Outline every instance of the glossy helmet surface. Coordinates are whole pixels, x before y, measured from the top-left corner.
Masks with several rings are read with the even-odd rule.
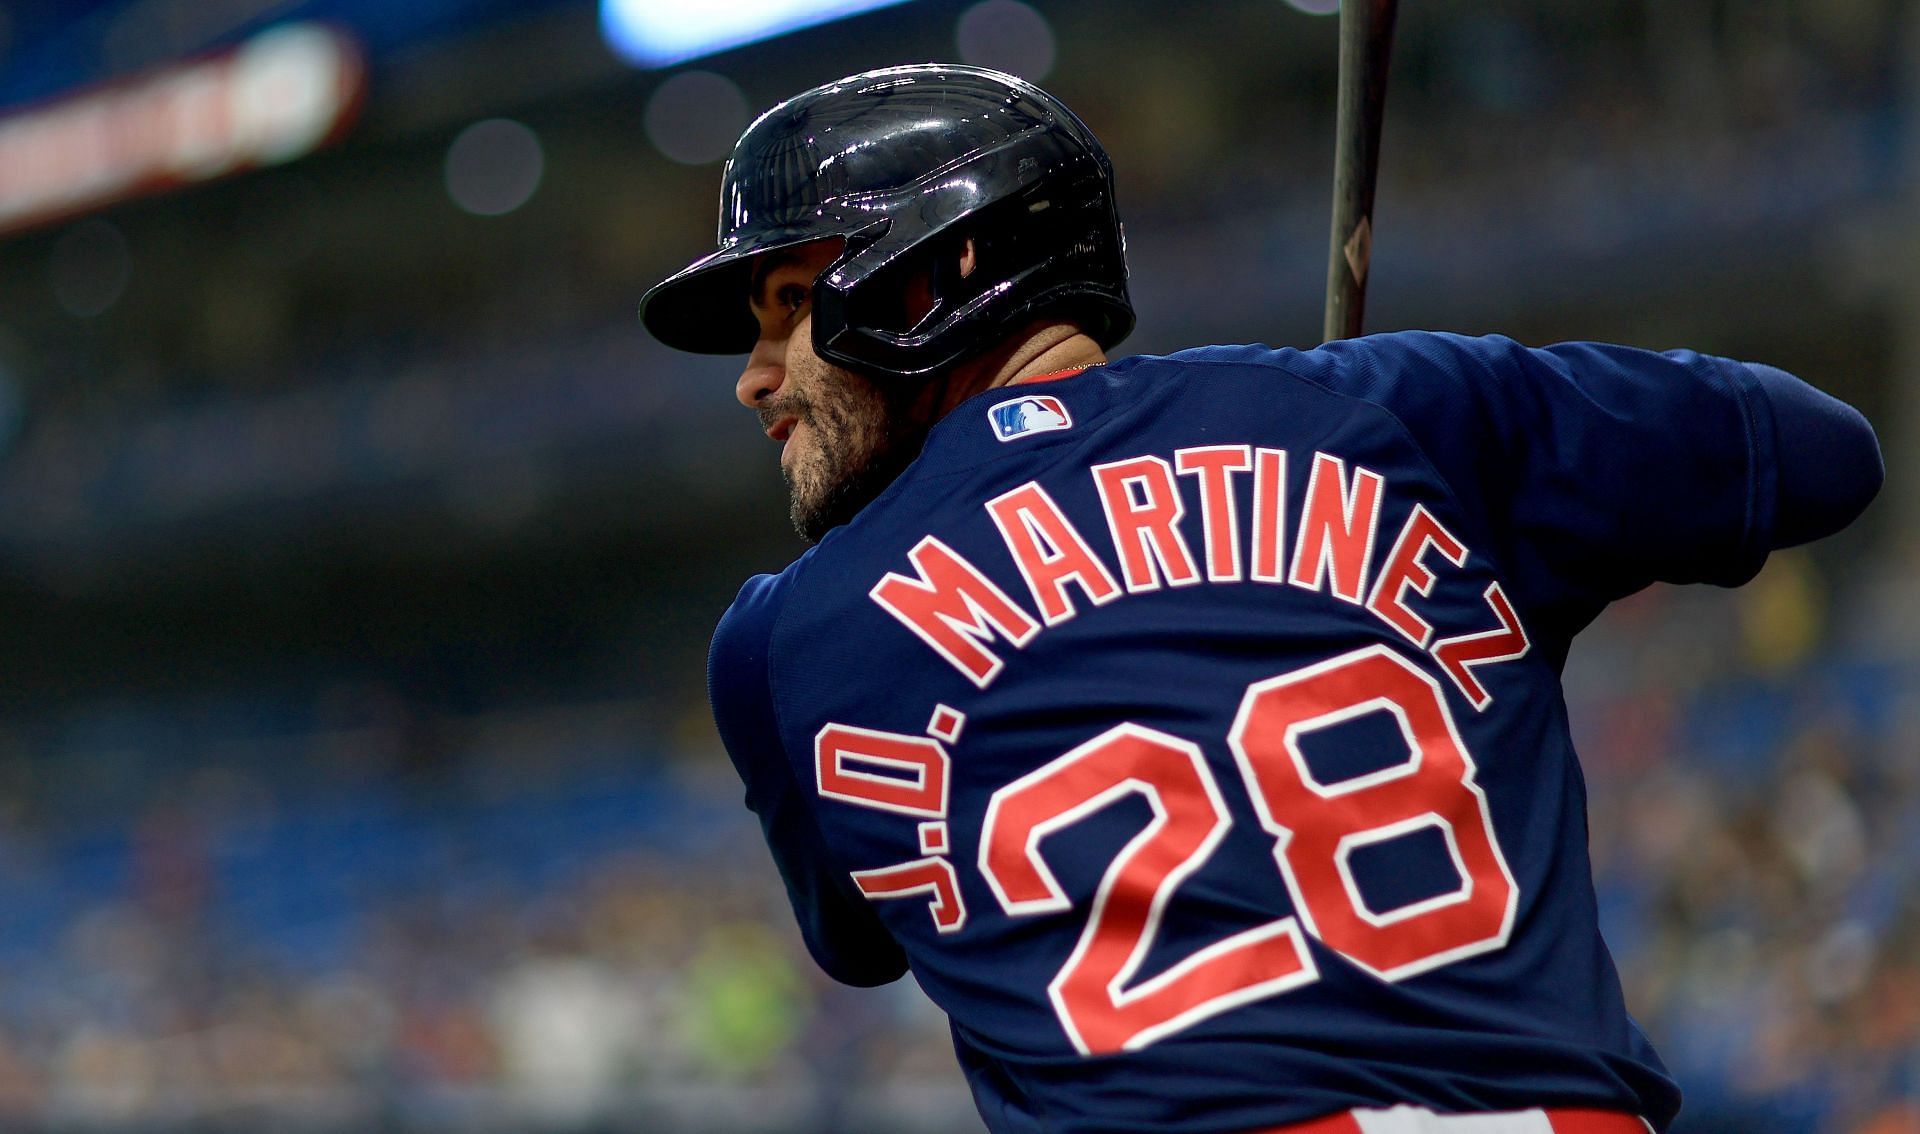
[[[1018,77],[971,66],[929,64],[884,68],[825,84],[775,106],[748,126],[723,172],[718,249],[649,290],[639,308],[643,323],[662,343],[681,350],[723,354],[750,353],[760,332],[747,300],[753,256],[827,237],[844,237],[845,249],[813,285],[813,349],[829,362],[875,376],[931,376],[994,344],[1040,312],[1076,322],[1106,349],[1124,339],[1134,324],[1109,159],[1092,132],[1059,100]],[[931,280],[932,310],[915,320],[907,309],[908,282]],[[962,239],[975,240],[976,268],[963,277],[959,270]]]

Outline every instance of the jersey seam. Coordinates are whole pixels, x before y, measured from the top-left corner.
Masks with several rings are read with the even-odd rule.
[[[845,893],[851,873],[827,838],[827,825],[819,808],[821,801],[815,784],[796,770],[787,743],[786,723],[774,685],[775,643],[792,606],[789,599],[819,554],[819,544],[787,566],[794,572],[789,578],[784,570],[777,578],[785,577],[785,592],[780,595],[778,610],[768,625],[764,664],[766,671],[765,683],[769,712],[772,717],[778,754],[783,767],[793,778],[799,803],[811,821],[818,835],[819,849],[829,865],[832,884],[852,901],[854,894]],[[906,962],[905,947],[874,911],[880,930],[901,951],[902,961]],[[911,964],[907,963],[901,975],[912,972]],[[897,974],[886,983],[899,979]]]
[[[788,567],[795,572],[786,582],[786,593],[780,596],[778,611],[769,624],[765,657],[767,698],[775,729],[775,738],[781,749],[780,754],[782,760],[791,772],[793,764],[786,742],[786,726],[780,704],[774,685],[774,661],[775,641],[789,612],[790,606],[788,599],[810,566],[809,559],[816,557],[804,554]],[[815,814],[812,796],[802,793],[807,799],[807,808],[810,814]]]
[[[776,640],[791,609],[790,597],[818,555],[817,546],[788,566],[795,573],[786,580],[785,592],[780,597],[778,610],[768,627],[765,657],[767,699],[774,726],[778,754],[783,766],[793,778],[803,806],[821,835],[821,849],[841,877],[847,874],[846,868],[826,841],[826,827],[818,807],[819,799],[808,779],[797,772],[787,742],[787,728],[779,697],[776,693],[774,684]]]
[[[1760,482],[1761,436],[1760,408],[1753,403],[1754,382],[1744,382],[1724,370],[1727,365],[1745,367],[1741,362],[1711,360],[1709,366],[1715,379],[1730,388],[1740,411],[1744,428],[1746,467],[1744,479],[1745,499],[1741,544],[1745,559],[1750,560],[1757,555],[1763,558],[1768,550],[1764,545],[1762,490]]]

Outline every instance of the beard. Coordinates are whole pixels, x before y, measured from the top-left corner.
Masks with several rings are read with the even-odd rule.
[[[812,381],[788,382],[777,399],[761,407],[760,416],[768,423],[793,414],[811,433],[812,451],[781,470],[790,495],[790,518],[797,534],[808,543],[817,543],[830,530],[848,522],[883,492],[919,454],[930,426],[920,422],[913,409],[923,390],[916,384],[901,383],[882,386],[862,376],[822,364]]]

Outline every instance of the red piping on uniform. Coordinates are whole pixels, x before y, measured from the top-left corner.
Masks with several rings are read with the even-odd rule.
[[[1076,375],[1090,367],[1080,366],[1019,379],[1009,384],[1032,384],[1062,379]]]

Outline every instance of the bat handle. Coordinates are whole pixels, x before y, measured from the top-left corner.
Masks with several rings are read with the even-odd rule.
[[[1333,212],[1323,340],[1358,337],[1362,332],[1365,295],[1373,236],[1372,217],[1388,69],[1397,0],[1343,0],[1340,11],[1340,54]]]

